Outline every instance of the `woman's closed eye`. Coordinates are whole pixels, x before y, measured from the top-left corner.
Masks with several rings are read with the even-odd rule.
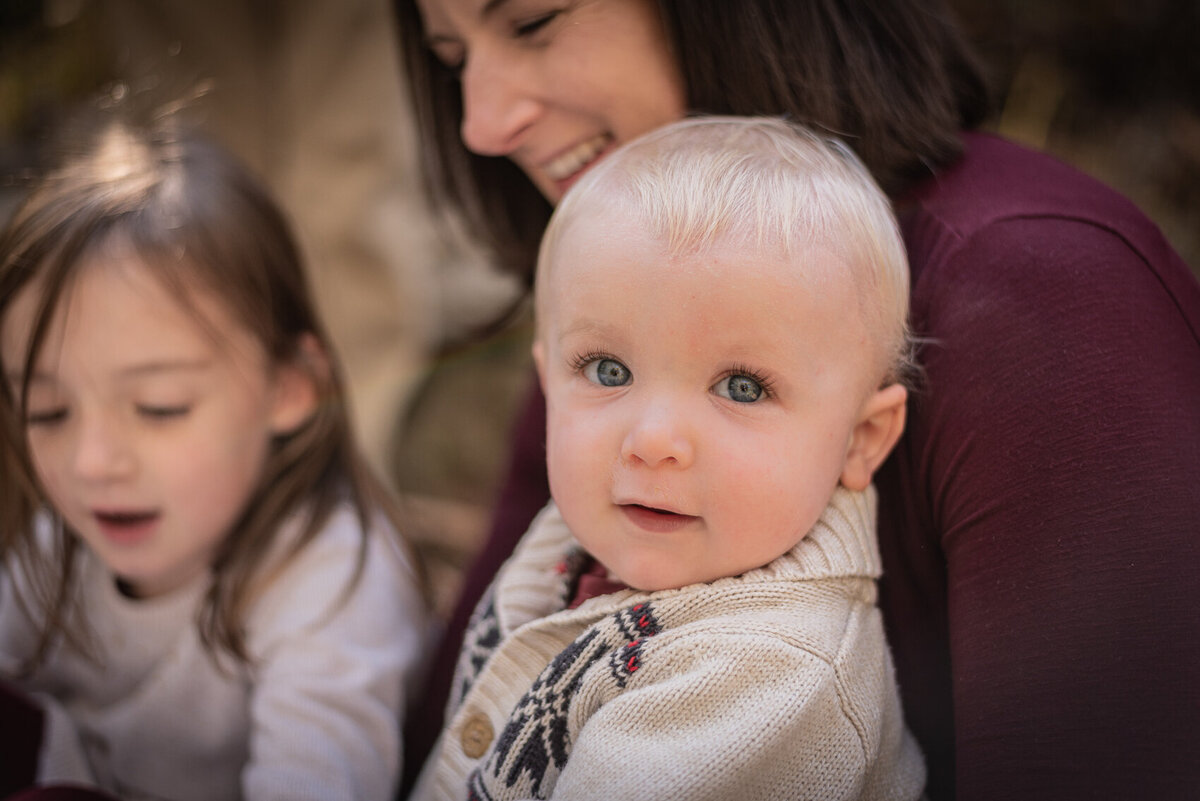
[[[513,35],[518,38],[530,38],[541,31],[562,13],[559,8],[515,20],[512,25]]]

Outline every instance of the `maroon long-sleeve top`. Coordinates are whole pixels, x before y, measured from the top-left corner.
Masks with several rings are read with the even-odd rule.
[[[898,200],[897,209],[912,265],[912,327],[923,340],[924,387],[911,399],[906,434],[876,478],[881,500],[879,534],[885,569],[880,596],[909,725],[926,751],[932,799],[1195,798],[1200,789],[1200,285],[1151,222],[1118,193],[1052,159],[988,135],[968,134],[963,159]],[[435,734],[462,628],[474,602],[548,495],[544,463],[544,406],[536,389],[516,424],[514,458],[489,540],[471,571],[429,692],[411,730],[410,759],[419,756]]]

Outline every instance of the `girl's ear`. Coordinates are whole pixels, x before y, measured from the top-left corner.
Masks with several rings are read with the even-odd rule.
[[[867,488],[875,471],[879,467],[898,440],[904,429],[907,391],[901,384],[891,384],[873,393],[864,404],[850,438],[845,463],[840,478],[841,484],[849,489],[862,491]]]
[[[270,419],[272,434],[285,435],[294,432],[312,417],[320,400],[320,389],[330,370],[329,357],[314,335],[306,333],[299,338],[295,354],[291,360],[276,366],[274,370],[273,404]]]

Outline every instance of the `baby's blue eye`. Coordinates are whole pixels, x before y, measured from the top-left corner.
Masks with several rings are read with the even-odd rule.
[[[632,377],[631,372],[625,365],[615,359],[607,358],[600,358],[588,363],[584,369],[585,375],[589,380],[602,385],[612,387],[622,386],[629,383]]]
[[[717,394],[739,403],[752,403],[760,399],[764,393],[763,385],[757,380],[747,375],[736,374],[718,382],[714,388]]]

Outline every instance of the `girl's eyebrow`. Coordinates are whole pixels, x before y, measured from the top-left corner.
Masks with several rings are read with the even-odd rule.
[[[212,363],[210,359],[204,358],[195,359],[165,360],[156,360],[127,366],[118,371],[118,377],[129,378],[150,374],[175,371],[185,372],[190,371],[202,371],[209,368]],[[5,378],[12,386],[21,386],[25,380],[25,373],[13,370],[6,372]],[[29,383],[51,382],[55,379],[49,374],[35,370],[29,377]]]
[[[119,377],[136,377],[148,374],[178,371],[201,371],[210,367],[212,363],[211,359],[205,358],[197,358],[193,359],[173,359],[153,360],[127,366],[118,371]]]

